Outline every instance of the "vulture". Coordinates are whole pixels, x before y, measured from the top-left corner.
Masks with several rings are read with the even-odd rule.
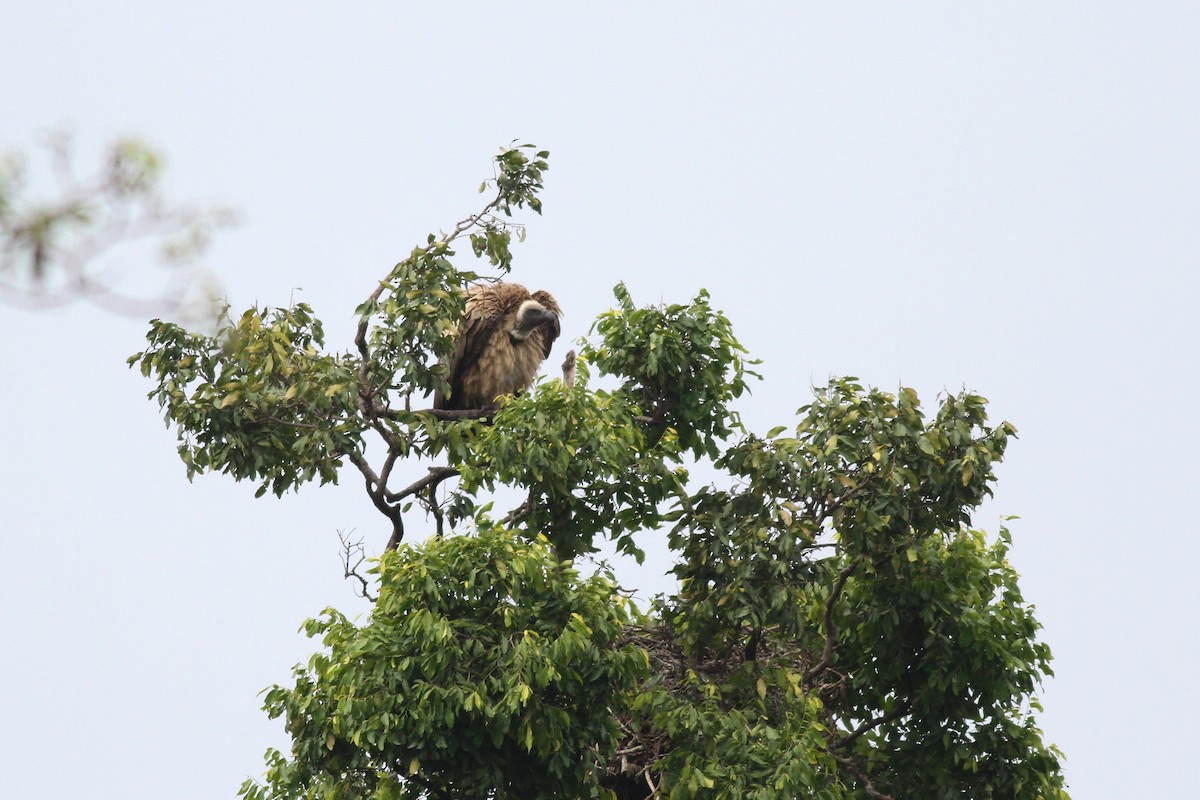
[[[439,392],[434,397],[434,408],[449,410],[479,409],[494,405],[498,396],[516,394],[529,387],[542,361],[548,356],[560,330],[560,308],[552,296],[541,290],[531,293],[523,286],[515,283],[499,282],[473,286],[468,290],[465,313],[456,348],[449,364],[450,395],[446,396]]]

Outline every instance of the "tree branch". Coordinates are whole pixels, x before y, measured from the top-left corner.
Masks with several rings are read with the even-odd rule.
[[[833,742],[832,749],[842,749],[851,745],[859,738],[873,729],[899,718],[908,713],[911,707],[911,701],[905,701],[900,703],[890,712],[880,717],[868,720],[846,735]]]
[[[419,492],[428,487],[435,486],[447,478],[456,476],[460,473],[456,468],[445,466],[443,467],[430,467],[427,475],[415,481],[408,486],[396,492],[386,492],[385,497],[392,502],[396,502]]]
[[[534,504],[534,492],[532,488],[528,494],[526,499],[517,507],[508,513],[502,521],[502,525],[510,526],[523,519],[532,511]]]
[[[206,249],[213,230],[232,224],[233,214],[219,209],[208,210],[169,204],[160,192],[160,178],[153,154],[131,141],[114,143],[102,172],[84,181],[77,177],[72,160],[72,137],[66,130],[48,133],[45,144],[59,197],[9,214],[0,220],[0,274],[0,301],[29,309],[51,308],[82,300],[118,314],[139,317],[179,313],[192,320],[211,322],[215,312],[199,305],[213,305],[219,292],[200,268],[187,264]],[[158,293],[143,298],[119,288],[143,256],[100,263],[122,247],[146,239],[158,239],[162,250],[157,260],[170,270]],[[10,180],[13,189],[23,188]]]
[[[893,800],[892,796],[879,792],[874,786],[869,776],[861,766],[854,759],[834,753],[831,753],[836,760],[854,774],[862,783],[862,787],[869,797],[879,800]]]
[[[364,476],[368,494],[376,508],[392,522],[393,529],[385,550],[394,550],[403,539],[404,532],[403,519],[399,506],[390,504],[387,498],[386,486],[359,452],[351,450],[346,455]],[[385,464],[388,470],[395,457],[389,450],[389,459]]]
[[[354,450],[347,451],[347,457],[356,468],[358,468],[366,480],[368,492],[375,492],[381,484],[379,477],[374,470],[361,454]]]
[[[499,407],[493,406],[480,409],[437,409],[431,408],[412,411],[408,410],[399,411],[377,404],[372,411],[375,417],[393,420],[402,420],[414,415],[428,415],[436,419],[444,421],[451,421],[467,419],[492,419]]]
[[[811,685],[813,679],[828,667],[831,662],[836,643],[836,625],[833,619],[834,607],[837,600],[848,579],[859,564],[859,558],[855,557],[839,574],[834,584],[826,604],[823,619],[823,625],[825,629],[825,645],[820,660],[805,672],[803,678],[805,683]]]

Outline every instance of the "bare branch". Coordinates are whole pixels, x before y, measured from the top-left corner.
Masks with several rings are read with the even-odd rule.
[[[402,420],[414,415],[427,415],[442,421],[452,421],[468,419],[492,419],[499,407],[493,406],[480,409],[427,409],[398,411],[376,403],[372,413],[377,417],[392,420]]]
[[[528,516],[532,510],[534,505],[534,491],[531,489],[525,500],[517,507],[508,513],[502,521],[505,526],[511,526]]]
[[[402,514],[398,505],[393,505],[388,502],[386,488],[383,482],[366,461],[362,454],[352,450],[347,453],[348,457],[364,476],[367,492],[373,503],[380,512],[392,522],[392,532],[385,550],[394,550],[403,538],[404,530]]]
[[[371,595],[369,582],[358,570],[359,566],[366,560],[366,555],[362,540],[351,541],[349,535],[339,530],[338,535],[342,548],[341,558],[343,565],[345,579],[353,578],[359,581],[361,585],[357,593],[365,599],[372,603],[376,602],[377,597]]]
[[[399,452],[394,449],[389,449],[388,455],[385,459],[384,464],[379,474],[379,481],[378,485],[381,492],[387,497],[387,493],[386,488],[393,468],[399,456]],[[387,499],[392,500],[389,496]]]
[[[366,480],[367,484],[368,492],[376,492],[381,485],[380,479],[373,469],[361,454],[356,451],[352,450],[346,453],[348,458],[354,466],[358,468]]]
[[[435,537],[440,540],[444,537],[444,518],[436,495],[437,483],[431,483],[427,491],[427,496],[424,501],[427,509],[433,514],[435,521]]]
[[[395,551],[403,539],[404,533],[403,519],[399,513],[393,519],[393,530],[385,547],[385,552]]]

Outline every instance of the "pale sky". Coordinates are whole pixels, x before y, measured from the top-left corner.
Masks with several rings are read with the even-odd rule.
[[[1013,559],[1054,654],[1056,675],[1041,692],[1045,736],[1063,749],[1074,798],[1178,797],[1195,788],[1194,593],[1200,332],[1195,306],[1200,238],[1200,6],[1190,3],[623,4],[455,3],[415,12],[398,3],[7,2],[0,16],[0,149],[29,148],[45,127],[69,122],[78,132],[84,166],[111,137],[135,132],[166,152],[171,196],[236,206],[245,220],[209,254],[235,308],[305,299],[325,321],[332,349],[350,348],[353,309],[426,232],[447,229],[484,202],[476,192],[498,147],[518,138],[551,150],[543,218],[532,217],[511,279],[553,292],[566,312],[563,342],[582,336],[623,280],[640,303],[685,301],[706,286],[766,378],[737,406],[755,431],[785,423],[829,375],[854,375],[886,389],[912,385],[931,406],[940,391],[970,388],[990,398],[992,415],[1018,426],[994,497],[976,523],[991,530],[1012,513]],[[263,750],[287,742],[256,696],[317,648],[295,630],[329,604],[358,615],[369,609],[341,577],[336,531],[355,530],[378,553],[389,532],[354,476],[275,501],[220,475],[188,481],[144,379],[123,364],[141,346],[146,325],[83,307],[38,314],[0,306],[4,391],[0,393],[0,605],[4,629],[0,681],[0,797],[231,798],[244,778],[261,774]],[[652,593],[666,588],[664,548],[649,535],[647,569],[622,568],[622,581]]]

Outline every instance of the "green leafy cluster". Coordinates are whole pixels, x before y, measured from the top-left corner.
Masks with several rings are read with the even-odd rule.
[[[740,625],[759,631],[770,627],[794,637],[806,626],[797,603],[810,583],[825,574],[825,564],[813,554],[829,546],[822,533],[836,530],[838,545],[849,558],[886,559],[927,537],[956,531],[990,490],[994,463],[999,460],[1014,429],[1006,422],[994,428],[986,426],[985,400],[970,394],[946,398],[933,422],[925,423],[915,391],[904,389],[897,395],[861,387],[853,378],[832,380],[801,413],[794,437],[781,437],[782,426],[763,438],[750,435],[728,449],[715,464],[739,482],[735,490],[700,489],[680,515],[669,541],[682,556],[674,571],[680,581],[683,604],[676,627],[688,643],[740,638]]]
[[[449,390],[448,361],[454,349],[465,305],[466,285],[479,275],[457,270],[449,259],[455,254],[448,243],[431,240],[427,246],[418,248],[405,260],[396,265],[382,285],[384,290],[380,296],[367,301],[357,309],[361,325],[369,326],[370,368],[370,389],[381,402],[389,402],[394,391],[402,399]]]
[[[523,208],[527,206],[536,213],[541,213],[542,204],[538,194],[542,189],[544,173],[548,168],[549,151],[538,150],[530,143],[504,149],[496,158],[498,173],[495,183],[499,190],[500,201],[497,208],[507,216],[511,216],[513,208]],[[532,159],[525,151],[535,151]]]
[[[781,668],[764,672],[745,665],[719,683],[695,669],[687,670],[677,684],[654,686],[634,700],[636,718],[670,738],[671,747],[657,763],[663,799],[711,798],[715,800],[772,800],[801,797],[816,800],[839,800],[853,796],[840,779],[838,765],[826,746],[826,733],[820,700],[804,692],[797,675]]]
[[[268,788],[248,780],[240,795],[248,799],[364,797],[412,800],[425,797],[523,799],[599,796],[599,770],[612,755],[621,731],[615,717],[647,674],[645,652],[618,642],[631,610],[607,576],[581,577],[575,569],[559,561],[544,541],[523,542],[494,527],[471,537],[452,537],[388,553],[379,564],[380,594],[369,623],[360,628],[332,609],[306,626],[310,635],[322,634],[327,651],[296,670],[296,687],[270,689],[265,702],[271,717],[284,717],[293,740],[292,759],[269,752]]]
[[[718,452],[718,442],[742,427],[730,403],[745,392],[751,372],[727,317],[712,308],[704,290],[688,305],[636,308],[623,284],[613,287],[618,309],[602,314],[592,328],[602,336],[599,343],[584,342],[578,362],[579,377],[572,387],[553,380],[505,404],[488,426],[474,426],[452,458],[462,474],[462,495],[505,484],[526,490],[528,500],[514,519],[528,535],[544,535],[565,559],[595,551],[596,536],[610,537],[620,551],[643,557],[634,534],[657,529],[665,518],[664,503],[683,492],[688,472],[680,465],[686,453],[695,456]],[[622,380],[614,392],[590,389],[590,363],[602,374]]]
[[[762,677],[784,672],[773,684],[784,707],[818,701],[826,734],[822,751],[832,756],[846,786],[861,792],[867,785],[858,773],[873,775],[873,790],[900,796],[966,796],[974,798],[1064,798],[1057,751],[1044,745],[1026,705],[1049,668],[1049,648],[1035,640],[1039,627],[1018,591],[1016,574],[1006,559],[1008,533],[990,547],[983,533],[963,527],[994,481],[994,468],[1014,431],[1009,423],[987,426],[984,399],[968,393],[944,398],[934,419],[926,421],[915,392],[905,388],[896,395],[862,387],[853,379],[837,379],[801,410],[794,436],[745,437],[716,462],[737,481],[734,489],[703,488],[690,498],[669,538],[681,555],[674,570],[681,588],[660,610],[680,649],[691,658],[754,665]],[[731,676],[709,674],[709,690],[735,709],[753,705],[752,693]],[[734,797],[715,790],[680,796]],[[792,697],[788,685],[809,690]],[[838,782],[826,775],[828,792]],[[711,730],[716,718],[698,726]]]
[[[864,733],[854,744],[882,791],[904,794],[910,786],[923,786],[931,796],[1028,799],[1065,797],[1057,749],[1043,745],[1031,711],[1041,708],[1031,697],[1044,675],[1051,675],[1049,647],[1035,639],[1040,627],[1019,591],[1016,572],[1006,558],[1012,540],[1004,528],[991,545],[982,531],[963,529],[951,537],[926,536],[890,559],[880,559],[848,582],[836,616],[839,661],[860,666],[848,673],[839,705],[845,717],[864,721],[880,710],[898,717]]]
[[[534,145],[525,144],[505,149],[496,157],[497,176],[493,182],[483,182],[480,192],[486,191],[490,183],[495,185],[499,192],[493,206],[506,217],[511,217],[514,208],[528,207],[536,213],[541,214],[542,203],[537,194],[543,189],[543,174],[548,168],[549,151],[536,151],[532,158],[524,151],[536,150]],[[510,226],[497,219],[484,220],[479,230],[470,235],[472,250],[477,257],[486,256],[491,264],[504,272],[508,272],[512,263]],[[517,228],[519,235],[524,240],[524,228]]]
[[[529,535],[544,535],[563,559],[595,551],[594,539],[601,534],[614,540],[621,551],[642,556],[632,534],[656,527],[660,519],[660,506],[687,478],[682,468],[670,469],[660,458],[646,457],[646,434],[626,393],[590,390],[587,362],[579,361],[579,378],[571,388],[556,380],[540,384],[536,391],[506,403],[489,426],[480,427],[467,462],[461,465],[463,493],[469,494],[481,487],[493,488],[497,483],[520,487],[529,494],[518,524]]]
[[[744,360],[745,349],[735,339],[729,319],[710,306],[708,293],[702,289],[690,305],[636,308],[624,284],[614,287],[618,308],[602,313],[591,329],[601,337],[599,344],[585,346],[582,355],[604,373],[623,378],[622,388],[651,420],[652,442],[669,430],[678,447],[699,456],[717,457],[720,442],[740,428],[739,418],[729,404],[748,390],[747,377],[756,376],[748,367],[756,362]]]
[[[194,474],[216,469],[239,479],[260,481],[259,496],[269,489],[279,495],[317,477],[323,483],[335,481],[342,457],[358,447],[362,422],[356,418],[355,366],[351,358],[321,353],[324,343],[322,326],[305,303],[286,309],[247,310],[236,322],[229,320],[212,336],[190,332],[172,322],[152,321],[147,350],[132,356],[128,362],[157,383],[149,395],[165,410],[165,419],[179,430],[179,454],[187,467],[189,480]]]

